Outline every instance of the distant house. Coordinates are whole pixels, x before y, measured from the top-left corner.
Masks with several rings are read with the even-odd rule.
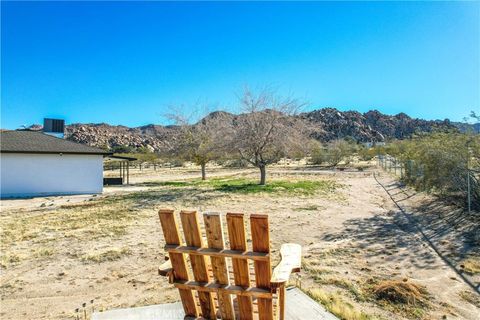
[[[103,189],[103,158],[111,154],[110,152],[97,148],[69,141],[37,131],[1,131],[0,136],[0,194],[2,198],[11,197],[22,197],[52,195],[63,195],[101,193]]]

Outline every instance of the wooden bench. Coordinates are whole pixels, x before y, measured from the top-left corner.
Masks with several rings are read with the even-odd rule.
[[[229,247],[224,239],[222,215],[217,213],[203,213],[205,241],[196,211],[183,211],[179,212],[185,243],[181,239],[174,211],[161,208],[159,216],[166,244],[165,247],[169,260],[159,267],[159,274],[169,278],[169,282],[178,288],[185,315],[192,318],[202,317],[209,319],[285,319],[285,287],[291,273],[300,271],[301,263],[301,246],[296,244],[282,244],[280,251],[282,260],[272,271],[271,265],[268,215],[253,214],[249,216],[251,240],[251,248],[248,248],[244,214],[238,213],[226,213]],[[192,269],[188,268],[187,259],[190,263]]]

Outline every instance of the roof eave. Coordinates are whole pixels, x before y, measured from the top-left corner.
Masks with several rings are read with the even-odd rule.
[[[32,154],[65,154],[86,155],[96,155],[109,156],[114,154],[110,152],[75,152],[45,151],[18,151],[6,150],[2,150],[0,153],[11,153]]]

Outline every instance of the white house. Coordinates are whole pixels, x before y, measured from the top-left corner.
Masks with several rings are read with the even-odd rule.
[[[103,157],[112,154],[104,150],[69,141],[36,131],[1,131],[0,136],[0,194],[2,198],[76,194],[86,194],[101,193],[103,189]]]

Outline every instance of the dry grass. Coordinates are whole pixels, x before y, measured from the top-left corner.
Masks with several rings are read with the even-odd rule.
[[[368,295],[356,284],[349,280],[342,278],[337,275],[323,275],[314,277],[315,282],[319,284],[326,285],[331,285],[348,291],[353,297],[357,301],[363,302],[368,300]]]
[[[0,236],[2,240],[0,246],[0,263],[4,269],[30,260],[47,259],[56,253],[54,248],[64,249],[59,243],[73,241],[85,241],[98,240],[102,238],[116,239],[126,234],[129,226],[133,224],[138,213],[131,209],[134,202],[116,197],[111,197],[79,204],[64,206],[53,209],[34,211],[21,211],[14,214],[7,214],[0,217]]]
[[[6,268],[10,266],[20,262],[22,259],[22,257],[16,253],[5,251],[2,250],[1,256],[0,259],[0,265],[2,268]]]
[[[307,206],[295,208],[292,210],[297,211],[319,211],[325,208],[323,208],[317,205],[307,205]]]
[[[128,247],[125,247],[121,248],[116,248],[105,250],[107,251],[95,252],[89,253],[82,256],[81,259],[84,263],[101,263],[107,261],[113,261],[118,260],[125,256],[126,255],[130,255],[131,251]]]
[[[356,310],[354,306],[342,299],[341,295],[337,293],[330,293],[325,291],[318,288],[307,290],[307,294],[320,303],[329,311],[341,319],[348,320],[360,320],[374,319],[376,318],[363,312]]]
[[[479,295],[471,291],[465,291],[467,290],[460,292],[460,294],[459,294],[462,299],[470,303],[478,308],[480,308],[480,299]]]
[[[463,270],[467,273],[472,275],[480,273],[480,257],[471,257],[462,261],[462,262],[460,265]]]
[[[427,293],[425,288],[421,286],[411,282],[403,280],[386,280],[380,282],[373,288],[373,292],[377,299],[387,301],[391,303],[399,304],[416,305],[425,305],[427,301]]]
[[[378,301],[380,306],[397,314],[402,314],[410,319],[420,319],[425,317],[426,310],[430,308],[429,295],[425,288],[422,286],[412,282],[405,278],[402,280],[384,280],[377,283],[372,286],[370,285],[366,286],[370,289],[374,298]]]
[[[125,234],[127,223],[133,219],[128,203],[125,201],[118,201],[115,197],[111,197],[96,201],[91,201],[87,203],[83,204],[64,206],[54,210],[46,210],[33,214],[7,215],[1,218],[2,232],[1,231],[2,240],[2,246],[6,246],[23,241],[33,240],[35,242],[47,242],[56,240],[59,237],[70,237],[80,239],[85,237],[92,238],[118,236]]]
[[[41,247],[34,250],[34,256],[37,258],[43,258],[52,256],[55,252],[54,248],[50,247]]]

